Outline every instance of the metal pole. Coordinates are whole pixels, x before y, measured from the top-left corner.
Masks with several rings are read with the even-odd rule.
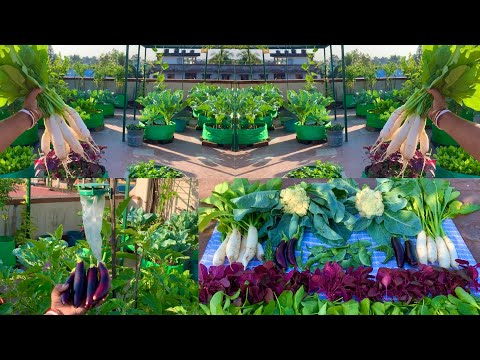
[[[218,70],[217,79],[220,80],[220,68],[222,60],[223,50],[224,49],[220,49],[220,55],[219,59]]]
[[[145,96],[146,88],[146,59],[147,47],[145,47],[144,56],[143,74],[143,93],[142,91],[143,96]]]
[[[206,79],[207,74],[208,58],[208,49],[207,47],[206,58],[205,62],[204,75],[204,82],[206,82],[207,78]]]
[[[265,55],[262,49],[263,68],[264,76],[265,84],[267,81],[266,71],[265,60]]]
[[[135,85],[134,106],[134,122],[136,119],[136,101],[138,90],[138,79],[139,79],[138,75],[140,63],[140,45],[138,45],[137,58],[137,62],[135,74],[136,78]]]
[[[328,90],[328,77],[327,72],[326,55],[326,47],[323,48],[324,58],[324,80],[325,92],[325,96],[327,96]]]
[[[129,45],[126,45],[125,69],[125,73],[124,92],[124,96],[123,117],[123,123],[122,138],[122,142],[125,142],[126,126],[126,112],[128,101],[127,94],[128,74],[128,66],[129,60],[128,62],[129,54]]]
[[[186,52],[184,55],[182,51],[184,50],[183,48],[181,52],[180,52],[182,56],[181,55],[182,61],[182,91],[184,88],[185,70],[185,58]]]
[[[27,219],[30,219],[31,215],[31,177],[27,178],[26,193],[26,213]],[[30,234],[30,229],[27,229],[25,234],[27,238],[29,238],[34,234]]]
[[[252,61],[250,53],[250,48],[247,48],[247,50],[248,60],[250,64],[249,63],[250,67],[250,80],[253,80],[253,74],[252,65]]]
[[[345,138],[345,142],[348,142],[348,138],[347,119],[347,115],[346,96],[346,92],[345,73],[345,69],[344,50],[344,45],[341,45],[342,61],[342,67],[343,87],[343,96],[344,118]]]
[[[334,71],[333,60],[332,45],[329,45],[330,49],[330,60],[331,64],[332,82],[332,87],[334,103],[334,118],[336,121],[337,117],[337,106],[336,101],[335,82]]]
[[[285,72],[286,86],[287,92],[289,88],[288,85],[288,52],[286,44],[285,47]]]
[[[110,196],[111,194],[110,203],[110,212],[112,229],[111,240],[110,238],[112,257],[112,279],[116,279],[116,221],[115,210],[116,206],[115,202],[116,186],[116,178],[110,178]],[[112,297],[115,298],[116,296],[115,291],[112,291]]]
[[[124,211],[122,215],[123,217],[122,225],[122,229],[125,230],[127,226],[127,220],[128,210],[128,206],[127,206]],[[127,174],[126,181],[125,190],[125,194],[124,199],[126,199],[129,197],[130,185],[130,179],[128,175]],[[125,234],[122,234],[122,243],[125,242]],[[123,265],[123,261],[124,259],[122,257],[121,261],[121,265]],[[122,246],[121,251],[123,251],[123,247]]]

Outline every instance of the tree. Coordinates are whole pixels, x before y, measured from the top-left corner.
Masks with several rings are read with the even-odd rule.
[[[222,63],[223,64],[227,63],[231,63],[233,59],[233,54],[231,51],[222,49],[221,50],[213,55],[208,61],[209,63],[216,64]]]
[[[250,65],[261,64],[262,62],[258,54],[248,50],[242,50],[239,54],[237,58],[237,63],[242,64]]]
[[[416,52],[413,56],[415,60],[415,61],[420,62],[422,55],[422,47],[420,44],[417,48]]]
[[[53,49],[53,46],[52,45],[48,45],[48,57],[50,61],[54,61],[56,57],[56,55]]]

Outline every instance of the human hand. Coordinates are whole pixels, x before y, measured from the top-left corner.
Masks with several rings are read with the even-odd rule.
[[[427,92],[430,93],[433,97],[433,102],[432,107],[428,112],[428,116],[433,122],[435,114],[440,110],[443,110],[447,108],[447,105],[445,100],[441,93],[436,89],[428,89]]]
[[[43,115],[41,110],[38,106],[38,103],[36,97],[44,90],[40,88],[38,88],[33,90],[25,97],[24,102],[24,108],[31,111],[35,114],[35,120],[38,121]]]
[[[56,311],[63,315],[84,315],[88,311],[85,307],[85,300],[77,309],[71,304],[64,305],[61,300],[61,294],[69,289],[69,284],[57,284],[52,291],[51,296],[51,309]],[[97,304],[94,306],[99,306],[106,300],[108,296],[103,299]]]

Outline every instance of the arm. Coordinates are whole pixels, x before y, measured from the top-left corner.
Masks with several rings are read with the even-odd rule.
[[[17,112],[17,113],[6,119],[0,122],[0,153],[13,143],[15,139],[32,126],[32,118],[28,114],[21,112]],[[39,89],[34,89],[25,99],[24,104],[24,108],[32,111],[35,115],[35,123],[42,117],[42,113],[38,106],[36,96],[43,90]]]
[[[449,112],[442,115],[438,120],[438,127],[440,128],[454,138],[461,147],[476,159],[480,161],[480,147],[479,143],[480,135],[480,125],[463,119],[455,114]],[[446,104],[441,94],[435,89],[430,89],[429,91],[434,97],[433,107],[429,112],[429,116],[433,121],[432,116],[437,110],[446,108]]]

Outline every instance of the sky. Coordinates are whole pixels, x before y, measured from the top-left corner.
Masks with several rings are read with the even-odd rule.
[[[345,53],[352,51],[356,49],[373,57],[377,56],[378,57],[394,55],[405,56],[415,53],[418,45],[345,45],[344,49]],[[67,56],[77,54],[81,56],[98,56],[111,50],[116,49],[125,53],[125,45],[53,45],[53,48],[56,53],[60,52],[63,56]],[[332,45],[333,54],[340,56],[341,52],[341,49],[339,45]],[[136,53],[138,45],[130,45],[130,56]],[[147,52],[147,59],[151,60],[155,59],[153,51],[149,49]],[[318,59],[323,58],[323,52],[321,50],[316,54]],[[144,50],[142,46],[141,52],[143,55]],[[327,48],[327,59],[329,50]]]

